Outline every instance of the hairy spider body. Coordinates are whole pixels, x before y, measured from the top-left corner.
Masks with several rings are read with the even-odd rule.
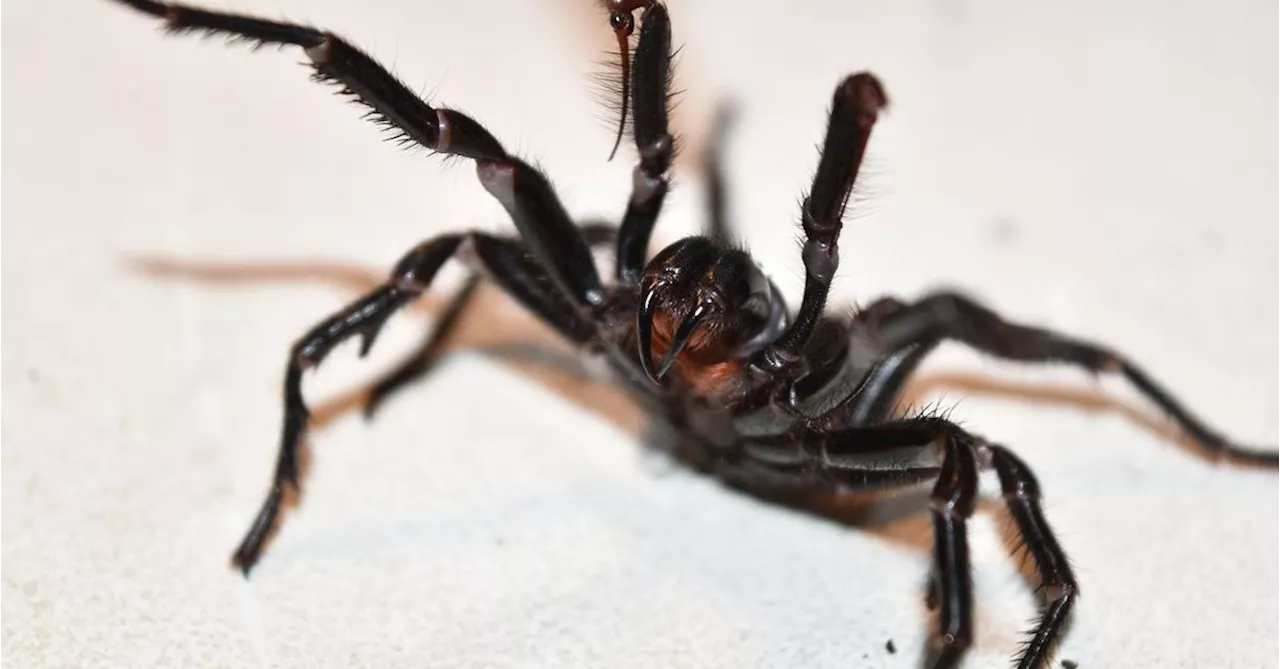
[[[164,21],[170,32],[205,32],[261,44],[302,47],[319,81],[332,82],[406,142],[475,161],[479,180],[508,213],[520,236],[511,238],[477,232],[442,235],[419,244],[398,262],[387,282],[314,327],[293,346],[286,366],[281,444],[271,491],[233,559],[246,575],[257,562],[287,493],[299,489],[299,452],[308,420],[300,379],[338,344],[356,335],[365,354],[388,317],[428,290],[437,271],[453,257],[465,261],[474,271],[418,353],[375,386],[367,409],[370,413],[392,392],[425,372],[483,275],[567,339],[605,362],[650,414],[680,435],[680,454],[707,472],[752,489],[835,493],[933,482],[930,507],[935,543],[928,601],[940,614],[927,659],[933,667],[955,667],[973,637],[966,522],[975,510],[980,470],[995,469],[1008,510],[1038,573],[1042,610],[1016,664],[1021,667],[1044,667],[1079,592],[1072,571],[1041,510],[1039,486],[1029,467],[1011,451],[937,416],[900,417],[894,413],[901,390],[921,361],[943,341],[957,341],[995,357],[1032,363],[1058,363],[1123,377],[1212,456],[1275,468],[1278,453],[1239,447],[1205,425],[1127,358],[1103,346],[1006,320],[963,295],[937,292],[911,304],[884,297],[851,316],[827,315],[827,294],[836,269],[843,214],[873,128],[889,100],[877,78],[866,72],[848,76],[834,90],[819,165],[800,211],[806,287],[794,311],[766,275],[735,242],[723,214],[723,181],[715,148],[705,157],[712,205],[707,234],[678,240],[647,261],[650,238],[666,194],[677,141],[668,128],[672,48],[671,24],[664,5],[656,0],[606,0],[622,59],[620,139],[628,126],[638,151],[631,196],[620,224],[574,224],[542,172],[512,155],[480,123],[457,111],[433,107],[416,96],[371,58],[334,34],[299,25],[145,0],[118,0]],[[603,281],[592,255],[593,248],[611,248],[617,265],[613,282]],[[635,11],[641,11],[639,40],[630,56]]]

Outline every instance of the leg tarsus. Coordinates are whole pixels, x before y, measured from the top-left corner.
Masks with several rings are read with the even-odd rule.
[[[247,578],[259,558],[263,545],[274,526],[284,499],[284,487],[280,484],[274,484],[253,523],[233,555],[232,561],[234,566],[241,570],[242,574]]]

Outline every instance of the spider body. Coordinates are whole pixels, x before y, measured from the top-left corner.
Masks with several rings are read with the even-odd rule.
[[[938,668],[956,667],[973,636],[966,521],[975,511],[980,470],[995,470],[1003,499],[1035,568],[1043,608],[1016,663],[1023,668],[1044,667],[1077,599],[1077,581],[1041,510],[1039,485],[1027,464],[1005,446],[978,436],[941,417],[894,415],[901,389],[924,358],[944,341],[956,341],[998,358],[1037,364],[1060,364],[1123,377],[1209,454],[1232,461],[1275,468],[1277,452],[1239,447],[1207,426],[1128,358],[1099,344],[1009,321],[963,295],[943,291],[910,303],[884,297],[851,316],[828,314],[827,294],[839,263],[838,245],[843,215],[874,126],[889,100],[880,82],[868,72],[851,75],[836,86],[818,167],[800,212],[806,285],[799,305],[789,310],[778,289],[735,241],[723,214],[723,184],[715,148],[707,156],[712,205],[707,233],[675,242],[647,261],[650,239],[669,186],[668,175],[678,142],[668,129],[672,44],[671,23],[663,4],[654,0],[609,0],[606,4],[622,55],[620,140],[629,121],[638,156],[630,199],[619,225],[573,222],[543,173],[509,153],[482,124],[457,111],[429,106],[367,55],[334,34],[303,26],[143,0],[119,0],[164,21],[170,32],[207,32],[267,45],[300,47],[311,61],[315,80],[339,84],[342,94],[369,108],[372,119],[398,133],[399,140],[475,161],[479,181],[511,216],[518,238],[476,232],[441,235],[419,244],[398,262],[385,283],[314,327],[292,346],[284,375],[284,425],[270,494],[233,558],[246,575],[258,560],[287,493],[300,487],[298,460],[309,412],[301,392],[301,377],[343,341],[358,336],[366,353],[389,316],[427,291],[440,267],[455,257],[472,268],[472,276],[414,357],[375,386],[368,410],[425,371],[482,276],[588,354],[600,357],[653,417],[679,434],[681,454],[705,471],[750,489],[834,493],[933,482],[929,505],[935,545],[927,602],[940,614],[927,661]],[[611,248],[617,266],[611,280],[602,279],[592,249]],[[638,43],[629,55],[640,10]]]

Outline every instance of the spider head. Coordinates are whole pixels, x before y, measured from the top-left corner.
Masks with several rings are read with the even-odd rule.
[[[677,363],[687,364],[691,369],[704,370],[721,363],[736,363],[775,340],[787,325],[787,310],[777,290],[746,252],[720,247],[705,237],[690,237],[672,244],[651,260],[643,272],[636,328],[640,360],[647,374],[657,383]],[[655,349],[662,358],[661,364],[654,367]]]

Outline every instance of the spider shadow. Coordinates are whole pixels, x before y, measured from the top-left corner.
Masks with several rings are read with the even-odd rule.
[[[653,423],[621,389],[591,374],[572,350],[539,321],[501,305],[507,298],[490,286],[483,286],[460,320],[443,352],[442,361],[460,351],[478,353],[507,365],[560,396],[609,421],[652,450],[679,459],[670,434]],[[932,551],[933,537],[929,513],[929,484],[848,495],[806,494],[750,489],[727,484],[762,500],[866,532],[893,543],[926,553]],[[924,373],[907,387],[902,404],[915,407],[940,394],[1003,398],[1044,405],[1067,406],[1091,413],[1111,412],[1119,414],[1146,431],[1200,453],[1198,447],[1173,426],[1153,414],[1092,387],[1051,386],[1004,380],[980,374],[942,371]],[[353,264],[314,260],[249,262],[189,261],[135,256],[125,261],[131,270],[156,279],[219,286],[249,286],[264,283],[318,283],[336,287],[345,294],[361,294],[378,286],[385,278],[381,272]],[[351,414],[365,411],[372,386],[363,384],[313,405],[309,428],[314,433]],[[436,317],[446,306],[448,298],[429,293],[408,308],[421,315]],[[1010,553],[1016,553],[1020,545],[1008,522],[998,522]],[[985,499],[977,511],[1007,517],[1001,504]],[[304,441],[300,459],[304,478],[310,470],[311,451]],[[298,503],[296,494],[285,500],[290,508]]]

